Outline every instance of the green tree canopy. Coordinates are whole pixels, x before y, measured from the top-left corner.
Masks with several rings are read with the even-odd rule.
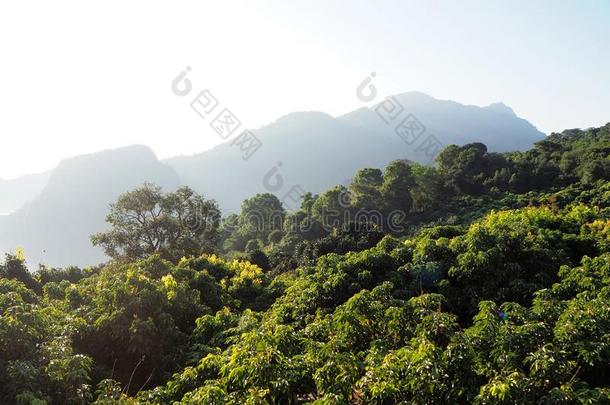
[[[101,246],[110,257],[132,259],[144,258],[152,254],[159,254],[163,258],[176,261],[181,257],[213,252],[217,249],[219,238],[220,212],[215,201],[206,199],[186,186],[170,193],[163,193],[160,187],[149,184],[122,195],[111,207],[111,211],[106,220],[112,226],[109,231],[96,234],[91,237],[94,245]]]

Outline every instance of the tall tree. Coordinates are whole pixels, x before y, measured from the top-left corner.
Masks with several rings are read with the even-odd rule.
[[[351,194],[353,206],[358,209],[378,209],[381,204],[381,195],[380,188],[383,182],[383,176],[381,170],[372,168],[363,168],[365,169],[358,170],[349,186]]]
[[[91,237],[93,245],[103,247],[106,253],[113,258],[140,259],[156,252],[166,259],[176,260],[183,256],[198,255],[215,251],[219,238],[220,211],[215,201],[206,199],[187,187],[183,187],[172,193],[164,194],[160,187],[148,184],[120,196],[116,203],[112,204],[110,213],[105,220],[112,226],[109,231],[96,234]]]
[[[415,179],[413,175],[411,166],[408,161],[396,160],[389,163],[384,172],[383,179],[383,183],[381,187],[381,191],[387,212],[391,212],[396,210],[403,211],[406,215],[412,210],[413,200],[410,192],[415,185]]]

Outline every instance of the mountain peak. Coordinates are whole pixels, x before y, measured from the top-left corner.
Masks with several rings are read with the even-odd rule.
[[[273,124],[280,124],[297,122],[310,121],[324,121],[334,119],[330,115],[324,112],[316,111],[298,111],[289,113],[277,119]]]
[[[416,102],[418,103],[434,101],[437,99],[425,93],[418,91],[410,91],[402,93],[392,96],[403,102]]]
[[[497,112],[509,114],[513,116],[517,116],[516,115],[512,108],[501,102],[495,102],[497,103],[493,103],[486,107],[487,109],[492,110]]]
[[[77,161],[82,161],[100,157],[104,158],[108,156],[129,156],[152,159],[156,160],[157,158],[155,154],[150,147],[140,144],[126,146],[117,148],[113,148],[91,153],[68,158],[59,163],[61,165]]]

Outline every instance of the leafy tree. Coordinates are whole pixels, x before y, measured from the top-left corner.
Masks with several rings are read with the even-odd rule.
[[[411,165],[407,162],[398,160],[389,163],[384,172],[383,183],[381,187],[381,192],[383,197],[385,212],[400,211],[408,213],[412,210],[413,200],[411,191],[415,184],[415,179],[413,175]]]
[[[258,194],[242,203],[241,211],[238,216],[232,218],[232,231],[226,239],[224,243],[225,250],[230,250],[244,251],[246,246],[249,241],[257,239],[264,243],[268,241],[269,235],[275,231],[283,229],[286,212],[278,198],[275,195],[268,193]]]
[[[163,194],[159,187],[148,184],[144,186],[120,196],[117,202],[111,205],[111,211],[106,220],[111,226],[111,230],[91,236],[94,245],[102,247],[111,258],[140,259],[152,254],[158,254],[165,259],[176,260],[181,257],[215,251],[219,238],[220,213],[216,202],[205,199],[186,186],[172,193]]]
[[[357,171],[349,186],[352,201],[351,204],[357,209],[379,209],[381,205],[382,199],[380,189],[383,182],[383,176],[380,169],[365,168]]]

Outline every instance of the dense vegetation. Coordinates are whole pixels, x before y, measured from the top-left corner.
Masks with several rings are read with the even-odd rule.
[[[156,404],[441,403],[513,404],[530,403],[610,403],[610,123],[602,128],[553,134],[525,153],[489,154],[483,144],[447,147],[438,157],[436,168],[400,161],[391,162],[385,170],[361,169],[347,187],[339,186],[319,195],[304,195],[300,210],[287,213],[274,195],[261,194],[244,201],[240,213],[221,218],[216,205],[186,188],[167,194],[149,184],[120,198],[110,211],[111,231],[92,237],[94,242],[104,247],[113,260],[99,267],[27,270],[23,251],[7,257],[0,267],[0,403],[21,404]]]

